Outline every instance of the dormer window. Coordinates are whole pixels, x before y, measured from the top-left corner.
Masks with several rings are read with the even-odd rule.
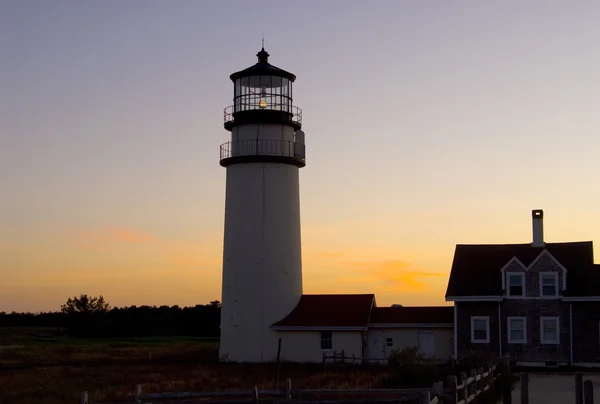
[[[524,273],[507,273],[508,281],[508,296],[525,296]]]
[[[558,297],[558,272],[540,272],[540,296],[545,297]]]

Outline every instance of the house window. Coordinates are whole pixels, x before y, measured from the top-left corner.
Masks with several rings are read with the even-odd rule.
[[[489,316],[472,316],[471,319],[471,343],[489,343]]]
[[[393,346],[393,338],[389,337],[387,338],[386,339],[386,346],[391,347]]]
[[[508,317],[508,343],[526,343],[527,338],[526,333],[526,317]]]
[[[541,317],[540,328],[541,344],[559,344],[559,317]]]
[[[332,332],[330,331],[321,331],[321,342],[320,342],[322,351],[323,350],[328,350],[332,349]]]
[[[541,296],[558,296],[558,272],[553,272],[545,273],[541,272],[540,275],[540,288]]]
[[[508,296],[525,296],[524,289],[525,289],[524,282],[524,273],[508,273]]]

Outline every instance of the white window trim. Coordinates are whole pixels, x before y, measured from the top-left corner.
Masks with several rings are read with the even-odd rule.
[[[550,271],[542,271],[540,272],[539,273],[539,279],[540,297],[558,297],[559,295],[559,283],[558,272]],[[544,295],[543,292],[543,280],[544,276],[549,276],[549,275],[553,276],[555,281],[555,290],[554,294],[550,295]]]
[[[506,294],[507,296],[516,297],[525,297],[526,295],[525,278],[525,273],[523,272],[506,272],[506,283],[507,281]],[[510,292],[510,277],[513,275],[518,275],[521,277],[522,289],[522,295],[511,295]]]
[[[543,316],[541,317],[540,318],[540,343],[543,344],[560,344],[560,318],[556,316]],[[555,321],[556,325],[556,333],[557,337],[556,341],[548,341],[544,339],[544,323],[545,321],[549,321],[551,320]]]
[[[521,261],[514,257],[505,265],[501,268],[502,278],[502,288],[506,290],[506,284],[505,271],[515,262],[519,264],[526,272],[536,265],[539,260],[543,257],[546,256],[550,257],[559,268],[562,272],[562,290],[566,290],[567,286],[567,270],[546,248],[526,267]]]
[[[515,344],[526,344],[527,342],[527,324],[526,317],[520,316],[514,316],[510,317],[510,315],[507,319],[508,341],[508,343]],[[512,331],[511,324],[511,320],[522,320],[523,324],[523,340],[516,340],[512,339],[511,332]]]
[[[490,321],[489,316],[471,316],[471,343],[489,343],[490,341]],[[477,340],[473,337],[475,333],[474,324],[476,320],[485,320],[486,324],[486,339],[484,340]]]

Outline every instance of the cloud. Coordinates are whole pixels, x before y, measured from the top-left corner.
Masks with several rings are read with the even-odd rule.
[[[344,282],[352,283],[375,284],[378,289],[392,290],[407,293],[428,292],[433,290],[431,286],[432,280],[441,279],[448,276],[444,273],[429,272],[424,270],[412,269],[412,264],[408,262],[397,260],[383,260],[381,261],[350,261],[339,263],[343,266],[355,269],[354,274],[344,278]]]
[[[160,241],[161,240],[152,235],[133,228],[123,227],[110,227],[104,228],[84,231],[79,234],[85,240],[96,242],[133,243],[147,243]]]
[[[311,254],[312,257],[317,258],[339,258],[344,256],[347,254],[340,252],[317,252],[319,253],[315,253]]]
[[[102,253],[104,257],[113,257],[117,254],[123,257],[123,252],[127,252],[127,259],[133,262],[141,263],[150,261],[155,265],[162,265],[166,267],[174,266],[183,269],[203,269],[217,267],[221,264],[222,248],[219,239],[209,234],[200,234],[192,239],[173,239],[158,237],[148,232],[129,227],[115,226],[100,228],[78,229],[70,231],[70,246],[90,252]]]
[[[183,268],[190,268],[188,269],[212,267],[216,266],[220,268],[221,261],[219,259],[211,258],[204,258],[201,255],[197,256],[171,256],[170,261],[173,264]]]

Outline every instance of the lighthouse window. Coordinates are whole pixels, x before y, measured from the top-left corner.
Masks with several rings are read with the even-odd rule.
[[[262,76],[255,76],[243,77],[236,80],[234,88],[234,112],[262,109],[277,110],[287,112],[291,112],[292,108],[292,101],[291,96],[292,88],[292,84],[289,79],[277,76],[260,75]]]
[[[332,332],[330,331],[321,331],[321,349],[324,350],[328,350],[332,349]]]

